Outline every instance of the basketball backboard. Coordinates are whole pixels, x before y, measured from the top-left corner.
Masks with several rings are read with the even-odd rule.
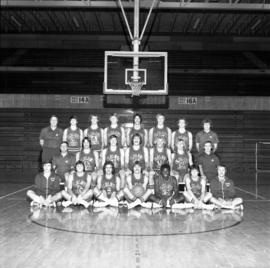
[[[167,52],[141,52],[119,51],[105,51],[104,74],[104,94],[132,94],[130,83],[134,77],[134,71],[136,71],[136,79],[142,84],[141,95],[168,95],[167,72]],[[134,70],[134,58],[138,57],[138,68]]]

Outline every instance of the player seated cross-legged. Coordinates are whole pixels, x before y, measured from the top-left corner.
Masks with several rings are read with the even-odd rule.
[[[89,173],[85,172],[85,169],[84,164],[82,161],[78,161],[75,166],[75,172],[71,173],[68,180],[67,190],[63,190],[62,193],[63,197],[67,201],[63,201],[62,204],[65,208],[66,207],[70,205],[83,205],[86,209],[91,203],[91,201],[93,197],[93,191],[90,187],[91,183],[91,177]]]
[[[149,199],[148,198],[152,193],[152,192],[148,187],[148,177],[144,174],[142,173],[142,169],[139,162],[135,162],[134,166],[133,167],[132,174],[128,175],[127,178],[126,182],[126,186],[124,189],[124,193],[125,197],[128,202],[128,209],[130,209],[139,205],[143,206],[141,207],[151,208],[152,204],[151,203],[147,203],[145,202]]]
[[[96,198],[98,201],[95,202],[93,206],[96,207],[114,206],[117,207],[124,196],[123,192],[121,189],[121,181],[119,176],[115,174],[115,170],[114,165],[112,161],[107,161],[104,163],[103,170],[103,174],[99,174],[97,181],[97,185],[94,190],[94,194]]]
[[[43,171],[36,175],[35,180],[35,189],[33,190],[28,190],[26,194],[27,196],[31,201],[31,206],[40,206],[38,207],[45,206],[56,206],[56,202],[62,198],[62,195],[60,189],[60,185],[61,179],[58,175],[53,172],[52,171],[52,166],[51,162],[48,161],[43,163]]]
[[[205,178],[200,176],[199,173],[199,168],[195,166],[192,166],[190,171],[185,177],[185,181],[186,189],[183,193],[187,201],[194,204],[194,208],[199,209],[207,209],[211,210],[214,209],[214,205],[210,205],[206,204],[212,197],[212,195],[210,192],[206,192],[206,180]]]
[[[210,185],[210,190],[213,196],[210,200],[215,205],[220,208],[229,209],[243,209],[243,199],[239,197],[236,197],[234,184],[233,181],[226,176],[226,167],[221,165],[220,164],[217,168],[218,175],[215,179],[211,180]]]
[[[177,181],[175,177],[170,175],[170,168],[169,164],[162,164],[160,174],[156,175],[154,178],[154,194],[152,194],[149,198],[149,200],[153,202],[153,208],[164,207],[176,209],[193,208],[195,204],[188,203],[184,203],[185,199],[184,195],[179,192],[178,190],[178,186]]]

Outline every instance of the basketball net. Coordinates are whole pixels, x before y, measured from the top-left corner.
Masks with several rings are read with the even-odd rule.
[[[143,86],[143,83],[138,81],[132,81],[128,83],[132,91],[131,96],[132,97],[136,96],[140,96],[141,94],[141,90]]]

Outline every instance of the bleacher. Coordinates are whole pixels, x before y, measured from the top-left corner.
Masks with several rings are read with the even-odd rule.
[[[78,116],[79,120],[79,127],[85,129],[88,125],[88,116],[92,113],[99,115],[101,128],[107,126],[109,115],[113,112],[118,112],[120,116],[120,123],[132,122],[132,114],[129,110],[121,109],[97,109],[93,110],[83,109],[19,109],[17,108],[7,109],[1,108],[0,113],[0,182],[12,182],[14,181],[29,182],[33,181],[33,177],[39,168],[40,155],[39,136],[40,130],[48,124],[49,117],[55,113],[59,118],[59,126],[65,129],[68,125],[68,119],[70,115],[74,114]],[[240,182],[245,184],[254,183],[255,169],[255,147],[256,141],[265,141],[269,139],[270,135],[270,127],[269,123],[270,116],[268,112],[250,111],[240,111],[236,112],[232,111],[191,111],[185,112],[181,111],[161,110],[156,109],[154,110],[143,110],[137,111],[143,115],[143,124],[148,129],[156,123],[155,115],[160,112],[165,113],[167,125],[173,130],[177,129],[177,119],[181,116],[185,116],[189,123],[188,129],[195,135],[201,128],[200,123],[203,118],[207,117],[212,119],[214,123],[214,130],[218,133],[220,141],[219,147],[217,152],[222,161],[228,168],[228,175]],[[264,168],[270,169],[270,165],[269,156],[263,156]],[[192,153],[195,154],[194,146]]]

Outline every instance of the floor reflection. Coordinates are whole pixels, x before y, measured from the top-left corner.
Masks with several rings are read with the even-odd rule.
[[[130,236],[134,235],[143,236],[168,235],[188,234],[215,231],[235,226],[241,222],[243,218],[243,211],[221,210],[215,210],[211,211],[190,209],[186,210],[180,209],[175,210],[163,209],[155,209],[137,208],[129,210],[125,207],[119,208],[108,207],[102,208],[90,208],[86,209],[82,207],[70,207],[66,208],[58,207],[56,208],[31,208],[30,218],[32,222],[44,227],[64,231],[91,234],[108,235],[125,235]]]

